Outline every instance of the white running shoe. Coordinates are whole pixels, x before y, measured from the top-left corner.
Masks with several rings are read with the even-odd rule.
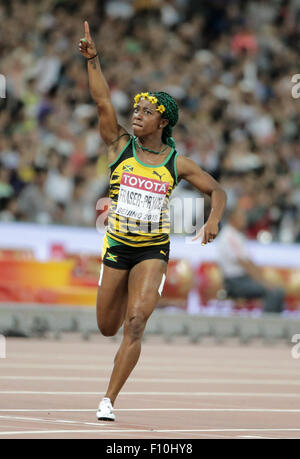
[[[98,420],[113,421],[115,421],[115,416],[113,413],[113,407],[109,398],[105,397],[101,400],[101,401],[98,408],[97,415]]]

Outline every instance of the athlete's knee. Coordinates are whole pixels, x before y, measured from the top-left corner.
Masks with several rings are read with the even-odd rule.
[[[141,338],[146,325],[147,320],[147,316],[145,314],[141,313],[136,313],[127,319],[125,324],[125,328],[124,332],[126,336],[130,337],[132,340],[136,340]]]
[[[98,328],[102,335],[106,337],[110,337],[115,335],[118,331],[119,330],[119,326],[114,325],[106,323],[98,318],[97,321]]]
[[[102,335],[106,337],[110,337],[115,336],[118,331],[118,328],[112,328],[104,326],[100,326],[99,329]]]

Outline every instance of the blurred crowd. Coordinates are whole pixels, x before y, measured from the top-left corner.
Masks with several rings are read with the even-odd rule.
[[[88,20],[93,38],[99,51],[103,71],[110,86],[112,99],[121,124],[130,129],[133,95],[144,90],[165,90],[175,97],[180,107],[180,120],[174,131],[178,152],[191,158],[219,181],[228,194],[228,206],[241,205],[247,212],[247,236],[262,241],[300,242],[300,101],[292,91],[292,75],[299,74],[300,24],[300,2],[295,0],[88,0],[81,2],[74,0],[12,0],[0,3],[0,52],[1,72],[6,78],[6,98],[0,98],[0,221],[32,221],[46,224],[95,225],[97,200],[108,194],[108,177],[106,151],[98,132],[97,112],[89,93],[86,63],[78,51],[78,41],[83,35],[83,21]],[[199,195],[184,183],[180,183],[177,193],[183,196]]]

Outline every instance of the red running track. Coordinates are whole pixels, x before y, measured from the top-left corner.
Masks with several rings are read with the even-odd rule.
[[[291,358],[292,345],[278,344],[268,347],[258,342],[249,346],[243,346],[233,340],[220,346],[208,340],[196,345],[189,344],[185,338],[179,338],[169,345],[158,337],[150,337],[144,342],[140,361],[124,387],[115,404],[116,422],[98,422],[95,415],[98,404],[106,388],[112,365],[113,358],[120,341],[93,335],[90,341],[83,341],[79,335],[66,333],[60,341],[49,339],[25,339],[7,338],[7,359],[0,359],[0,438],[81,438],[129,439],[258,438],[300,438],[300,360]]]

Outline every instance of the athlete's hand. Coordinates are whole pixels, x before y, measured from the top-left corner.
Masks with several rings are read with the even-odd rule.
[[[216,237],[218,233],[218,223],[217,221],[208,219],[206,223],[200,230],[192,240],[193,241],[198,240],[196,239],[202,238],[202,245],[206,245],[208,243],[213,241]]]
[[[87,21],[85,21],[84,24],[85,35],[84,38],[80,39],[79,46],[79,50],[82,55],[87,59],[94,57],[97,53],[97,50],[95,45],[91,38],[89,27],[89,25]]]

